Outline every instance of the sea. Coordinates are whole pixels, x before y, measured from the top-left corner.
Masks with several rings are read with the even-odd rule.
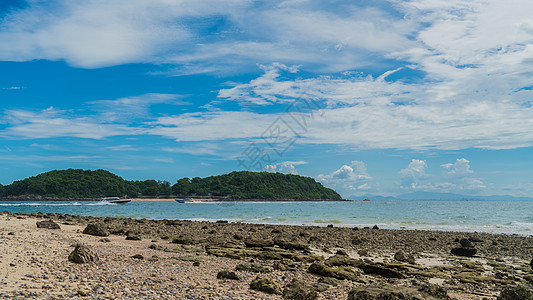
[[[430,230],[516,234],[527,236],[533,235],[533,201],[461,201],[380,200],[376,201],[314,202],[263,202],[259,201],[213,202],[200,202],[180,203],[173,201],[134,201],[124,204],[113,204],[98,202],[54,202],[50,201],[10,202],[0,201],[0,211],[31,213],[56,213],[91,216],[101,216],[156,219],[176,219],[206,221],[227,220],[231,222],[317,226],[360,227],[375,226],[385,229]]]

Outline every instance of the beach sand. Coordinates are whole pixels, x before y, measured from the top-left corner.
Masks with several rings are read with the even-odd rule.
[[[250,284],[257,276],[270,279],[282,290],[294,279],[299,279],[319,290],[317,299],[347,299],[350,290],[372,285],[419,288],[429,283],[445,288],[449,296],[459,299],[495,299],[504,287],[531,280],[530,253],[533,243],[528,237],[471,233],[342,228],[199,222],[171,220],[141,220],[88,217],[54,214],[15,214],[4,212],[0,217],[0,298],[52,299],[96,297],[107,299],[282,299],[281,295],[275,295],[251,289]],[[100,261],[84,264],[77,264],[67,261],[74,245],[85,245],[97,253]],[[341,267],[348,273],[348,279],[337,280],[321,275],[310,274],[309,269],[313,263],[317,266]],[[459,246],[458,239],[469,238],[478,252],[473,258],[450,255],[450,249]],[[112,234],[105,238],[81,233],[88,223],[99,223]],[[37,228],[36,222],[53,219],[62,229]],[[414,256],[414,262],[400,262],[393,257],[400,250]],[[233,271],[240,279],[217,279],[217,273],[222,270]],[[127,240],[125,236],[140,240]]]

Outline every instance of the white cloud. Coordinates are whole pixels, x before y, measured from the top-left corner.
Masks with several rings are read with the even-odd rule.
[[[470,168],[470,161],[464,158],[460,158],[462,159],[457,159],[455,163],[451,164],[453,163],[443,164],[442,167],[451,170],[447,173],[454,176],[456,176],[463,177],[472,174],[473,172]]]
[[[263,168],[263,171],[271,172],[276,173],[274,172],[293,174],[293,175],[297,175],[299,174],[297,169],[296,166],[306,164],[309,162],[301,161],[284,161],[282,162],[268,165]]]
[[[78,116],[73,114],[50,107],[48,109],[37,112],[18,110],[9,110],[5,112],[4,121],[10,125],[0,134],[12,138],[33,139],[63,137],[72,137],[94,139],[102,139],[110,136],[139,134],[143,131],[137,128],[133,128],[123,125],[110,123],[91,117]]]
[[[338,189],[344,194],[356,191],[365,191],[371,188],[371,183],[372,177],[367,173],[366,164],[360,161],[352,161],[350,165],[343,165],[337,170],[329,174],[321,174],[317,176],[317,179],[327,185],[334,187]]]
[[[426,188],[427,186],[421,183],[427,176],[425,172],[427,165],[425,160],[412,159],[407,168],[401,170],[400,172],[401,182],[400,187],[402,188],[415,189]]]

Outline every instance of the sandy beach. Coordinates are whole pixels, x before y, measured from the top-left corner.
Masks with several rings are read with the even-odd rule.
[[[404,289],[406,293],[423,293],[425,299],[446,299],[442,294],[459,299],[495,299],[504,288],[520,283],[525,284],[532,280],[530,261],[533,242],[529,237],[491,234],[371,229],[367,228],[311,227],[230,223],[220,221],[216,223],[170,220],[142,220],[88,217],[56,214],[15,214],[4,212],[0,217],[0,298],[54,299],[94,297],[104,299],[355,299],[353,289],[366,290],[372,287]],[[97,261],[81,264],[70,262],[68,258],[76,245],[89,249],[98,256]],[[476,254],[471,257],[453,255],[449,252],[467,239],[472,243],[468,247],[476,250]],[[96,236],[82,233],[88,224],[98,224],[104,236]],[[36,223],[50,220],[59,225],[60,229],[37,228]],[[312,295],[307,298],[295,298],[298,293]],[[273,289],[261,287],[265,283]],[[290,284],[295,280],[300,284]]]

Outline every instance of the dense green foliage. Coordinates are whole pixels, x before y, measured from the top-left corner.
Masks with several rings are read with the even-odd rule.
[[[110,172],[103,170],[98,170],[94,171],[77,169],[70,169],[66,170],[55,170],[22,180],[16,181],[9,185],[0,188],[0,196],[37,195],[51,197],[64,197],[89,198],[107,196],[126,196],[131,197],[136,196],[140,193],[147,196],[164,195],[170,195],[170,183],[166,182],[159,182],[154,180],[138,181],[128,181]]]
[[[330,199],[337,200],[342,199],[335,191],[324,187],[313,179],[306,177],[277,173],[259,172],[233,172],[229,174],[202,178],[183,178],[171,187],[170,183],[166,181],[147,180],[143,181],[128,181],[108,171],[102,170],[95,171],[76,169],[51,171],[4,186],[0,185],[0,196],[38,195],[48,197],[93,198],[107,196],[120,196],[135,197],[139,195],[146,196],[167,196],[171,194],[183,196],[208,196],[225,197],[231,199],[290,199],[313,200]]]
[[[234,199],[289,199],[312,200],[328,199],[333,200],[340,200],[341,196],[332,189],[326,188],[312,178],[295,175],[277,173],[240,171],[228,174],[203,178],[196,177],[191,179],[185,178],[178,180],[176,184],[171,187],[174,194],[184,196],[192,195],[203,196],[209,195],[226,197]]]

